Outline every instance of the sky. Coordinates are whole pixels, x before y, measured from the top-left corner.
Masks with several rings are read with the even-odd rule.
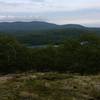
[[[94,27],[95,26],[100,27],[100,0],[0,0],[0,22],[5,22],[22,21],[46,21],[51,23],[62,24],[81,24],[86,26],[90,26]]]

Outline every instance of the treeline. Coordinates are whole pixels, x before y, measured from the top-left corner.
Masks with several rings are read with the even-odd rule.
[[[78,37],[82,34],[89,34],[94,33],[99,35],[100,37],[100,29],[98,28],[87,28],[85,27],[81,28],[83,27],[79,28],[72,27],[70,28],[53,29],[41,30],[36,30],[29,32],[31,31],[26,32],[28,31],[20,31],[12,32],[14,31],[10,32],[8,32],[2,33],[1,31],[0,35],[4,35],[4,34],[6,35],[15,37],[18,41],[20,41],[21,44],[24,44],[29,46],[30,45],[38,45],[51,44],[49,43],[55,44],[59,44],[64,40],[67,38],[74,37],[72,38],[76,38]]]
[[[83,35],[76,39],[77,38],[73,39],[74,38],[67,39],[61,44],[57,47],[55,47],[51,45],[49,45],[45,48],[28,48],[23,46],[17,41],[14,38],[3,36],[0,37],[0,73],[10,73],[28,71],[37,71],[44,72],[48,71],[61,72],[77,73],[84,74],[95,74],[100,73],[100,37],[97,36],[93,34],[89,34],[87,35]]]
[[[80,28],[67,28],[69,29],[63,28],[65,29],[59,29],[49,30],[35,31],[31,33],[24,33],[16,34],[18,33],[12,34],[10,34],[14,36],[22,43],[30,45],[42,45],[51,43],[54,44],[60,44],[64,39],[72,37],[76,38],[80,36],[80,34],[84,34],[91,33],[91,30],[83,28],[84,29]],[[98,33],[96,32],[95,32],[96,34]]]

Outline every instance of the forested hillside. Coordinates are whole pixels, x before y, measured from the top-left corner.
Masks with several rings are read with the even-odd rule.
[[[0,39],[0,73],[11,73],[15,72],[20,71],[20,72],[34,70],[32,71],[46,72],[44,71],[50,72],[48,71],[61,72],[79,73],[82,74],[95,74],[100,73],[100,37],[95,35],[96,34],[88,34],[84,35],[83,35],[78,38],[73,38],[67,39],[62,43],[59,46],[55,47],[52,45],[48,45],[47,47],[43,48],[29,48],[25,47],[16,40],[13,38],[6,36],[1,36]]]
[[[31,45],[37,45],[54,44],[59,44],[65,39],[71,37],[76,37],[74,38],[78,37],[83,34],[89,34],[94,33],[99,35],[100,33],[100,28],[93,28],[82,26],[83,25],[74,24],[58,25],[50,23],[44,22],[34,21],[32,22],[11,22],[13,23],[6,22],[0,23],[0,32],[1,36],[3,34],[4,36],[4,34],[9,36],[13,36],[14,37],[22,43],[29,46],[29,45],[33,46]]]

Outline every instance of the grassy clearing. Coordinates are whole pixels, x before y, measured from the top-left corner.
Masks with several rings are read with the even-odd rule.
[[[18,74],[7,77],[9,76],[6,76],[0,77],[0,100],[100,100],[100,75],[90,76],[86,76],[74,75],[68,74],[50,73],[29,73],[25,74]],[[2,78],[3,80],[3,81],[1,80]],[[5,79],[3,78],[6,77]]]

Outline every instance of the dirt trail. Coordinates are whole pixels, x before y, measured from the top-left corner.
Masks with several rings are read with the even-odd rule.
[[[0,84],[3,83],[7,82],[8,80],[17,79],[29,79],[33,78],[31,79],[36,78],[36,75],[34,75],[22,73],[23,74],[12,74],[4,75],[0,76]]]
[[[11,75],[3,75],[5,76],[0,76],[0,83],[4,83],[9,80],[13,78],[13,76]]]

